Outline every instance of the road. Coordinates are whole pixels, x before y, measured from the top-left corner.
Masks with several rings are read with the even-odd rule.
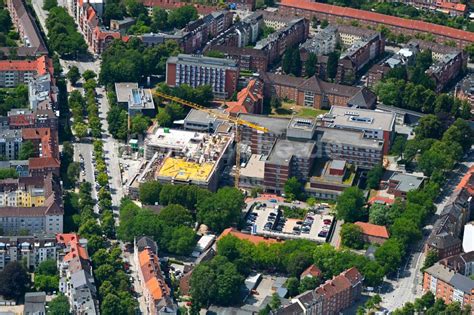
[[[38,19],[45,34],[48,35],[48,31],[45,25],[45,22],[48,15],[48,12],[42,9],[43,5],[43,0],[34,0],[36,1],[31,1],[32,5]]]
[[[423,239],[414,246],[415,250],[410,253],[405,265],[399,272],[398,279],[388,280],[384,288],[380,294],[383,300],[381,305],[391,311],[401,307],[407,302],[413,302],[418,297],[422,296],[422,275],[420,270],[424,261],[423,249],[431,231],[433,223],[441,212],[453,193],[456,186],[470,167],[474,165],[473,159],[474,155],[473,153],[469,157],[451,172],[449,177],[435,203],[436,209],[436,214],[424,229]]]

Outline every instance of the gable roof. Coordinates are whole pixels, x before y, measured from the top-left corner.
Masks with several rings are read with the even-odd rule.
[[[360,222],[355,222],[354,224],[360,227],[361,227],[363,234],[376,237],[384,238],[388,239],[389,237],[389,233],[386,227],[369,223],[358,221]]]
[[[233,228],[226,228],[221,234],[218,238],[217,241],[218,241],[222,238],[228,235],[231,235],[241,240],[246,240],[254,244],[264,243],[269,244],[275,243],[279,242],[279,240],[271,238],[267,238],[260,236],[252,235],[243,233],[238,231]]]
[[[301,273],[300,278],[303,278],[307,276],[316,277],[322,276],[321,275],[321,271],[318,267],[313,264],[312,264],[305,270]]]

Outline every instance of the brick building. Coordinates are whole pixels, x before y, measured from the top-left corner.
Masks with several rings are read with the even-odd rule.
[[[341,20],[344,22],[349,22],[356,21],[363,25],[370,26],[375,28],[379,25],[383,25],[387,27],[394,33],[414,36],[418,33],[430,33],[434,35],[436,40],[441,42],[453,40],[459,48],[474,42],[474,33],[416,20],[412,20],[385,15],[373,12],[315,2],[308,0],[282,0],[279,9],[282,14],[287,14],[293,16],[299,16],[304,17],[310,20],[314,17],[321,21],[326,20],[330,23],[336,23]]]
[[[474,280],[461,274],[455,272],[447,267],[437,263],[426,269],[424,273],[423,284],[423,291],[426,292],[431,291],[435,297],[444,300],[445,303],[449,304],[453,302],[459,302],[462,308],[463,306],[468,305],[474,306]]]
[[[268,68],[268,55],[264,51],[258,50],[252,48],[218,45],[210,47],[210,50],[219,52],[223,53],[226,58],[235,60],[241,70],[244,70],[258,72],[266,72]]]
[[[236,91],[239,74],[239,69],[236,62],[232,60],[191,55],[180,54],[176,57],[171,57],[167,59],[166,74],[166,83],[173,88],[182,84],[187,84],[194,88],[201,85],[211,85],[215,97],[223,99],[230,97]]]
[[[265,96],[269,98],[273,95],[275,95],[282,99],[286,98],[294,101],[298,105],[311,107],[319,109],[334,106],[355,107],[373,109],[376,102],[376,97],[374,93],[367,89],[331,83],[323,81],[314,76],[308,79],[304,78],[296,77],[285,75],[280,75],[271,73],[261,74],[265,84]]]
[[[237,95],[237,101],[229,102],[226,103],[227,107],[225,111],[233,115],[237,115],[238,113],[242,113],[261,114],[263,110],[263,82],[258,78],[256,79],[251,79],[246,87],[240,91]]]
[[[363,222],[355,222],[354,224],[360,227],[362,231],[362,236],[364,240],[364,242],[372,244],[383,244],[389,238],[389,234],[388,229],[384,226],[377,225],[369,223]]]

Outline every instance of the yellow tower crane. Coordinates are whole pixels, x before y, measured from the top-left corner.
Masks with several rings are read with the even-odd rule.
[[[258,125],[239,118],[224,114],[218,113],[195,103],[184,100],[180,98],[165,94],[155,90],[154,93],[157,97],[189,107],[197,110],[205,112],[212,116],[214,116],[218,118],[235,124],[236,157],[235,187],[238,188],[239,183],[240,171],[240,142],[239,127],[240,125],[249,127],[251,128],[265,133],[269,131],[267,128]]]

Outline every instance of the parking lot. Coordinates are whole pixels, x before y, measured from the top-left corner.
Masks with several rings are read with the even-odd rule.
[[[278,202],[255,202],[246,216],[246,223],[243,232],[283,239],[296,239],[301,238],[319,242],[325,242],[333,222],[333,216],[328,214],[328,208],[320,205],[313,207],[305,211],[305,207],[299,207],[299,205],[292,205],[292,207],[301,209],[303,214],[301,218],[289,218],[285,217],[285,206]]]

